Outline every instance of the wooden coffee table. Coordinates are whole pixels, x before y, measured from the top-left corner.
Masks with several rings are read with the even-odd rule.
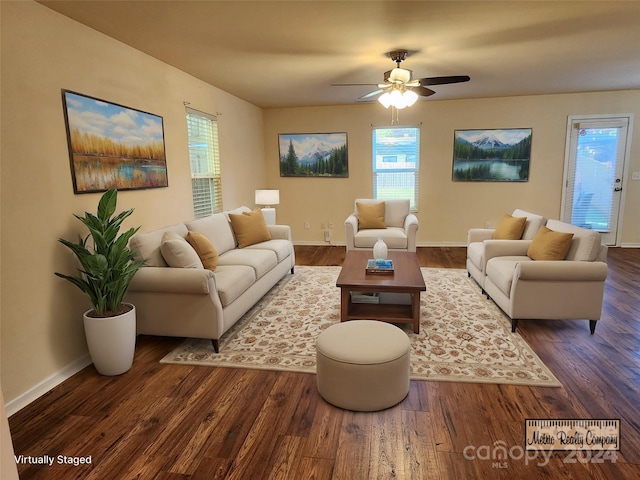
[[[347,252],[341,271],[336,282],[337,287],[341,288],[341,321],[356,319],[367,319],[378,320],[393,323],[412,323],[414,333],[419,333],[420,319],[420,292],[426,289],[417,256],[414,252],[388,252],[388,258],[394,262],[394,274],[366,274],[366,264],[368,259],[373,258],[372,251],[368,250],[353,250]],[[353,303],[351,292],[374,293],[380,294],[381,303]]]

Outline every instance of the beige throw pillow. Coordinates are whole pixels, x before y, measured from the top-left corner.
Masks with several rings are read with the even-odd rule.
[[[493,239],[514,240],[520,240],[524,231],[527,218],[525,217],[514,217],[508,214],[505,214],[498,225],[493,235]]]
[[[271,240],[271,235],[261,210],[257,209],[250,212],[244,212],[241,214],[229,214],[229,218],[235,235],[238,242],[238,247],[243,248],[258,243]]]
[[[385,217],[385,202],[373,203],[356,202],[358,222],[358,229],[373,229],[386,228]]]
[[[534,260],[564,260],[570,248],[572,239],[574,235],[573,233],[557,232],[551,230],[545,226],[541,226],[532,241],[527,251],[527,255]]]
[[[187,235],[186,239],[196,252],[201,261],[204,268],[213,271],[216,269],[218,262],[218,254],[215,248],[208,238],[204,235],[199,233],[190,231]]]
[[[193,268],[202,269],[203,265],[198,255],[191,245],[179,234],[173,231],[168,231],[163,234],[160,248],[163,258],[170,267],[181,268]]]

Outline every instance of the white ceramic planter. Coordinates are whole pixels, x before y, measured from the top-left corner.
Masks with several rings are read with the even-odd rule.
[[[116,317],[98,318],[88,316],[89,310],[83,314],[85,333],[90,355],[95,367],[100,374],[110,376],[119,375],[129,370],[132,365],[135,351],[136,333],[136,308],[132,305],[132,310]]]

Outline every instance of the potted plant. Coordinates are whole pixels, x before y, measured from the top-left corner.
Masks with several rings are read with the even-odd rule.
[[[128,247],[129,239],[137,232],[140,227],[130,229],[119,235],[122,222],[133,213],[133,208],[115,215],[117,199],[117,189],[110,189],[103,194],[99,202],[96,216],[86,211],[83,217],[74,214],[89,230],[89,234],[83,238],[79,236],[78,242],[74,243],[61,238],[57,240],[70,249],[76,257],[80,265],[78,269],[80,276],[71,276],[56,272],[56,275],[67,280],[75,285],[89,297],[92,308],[84,313],[84,328],[90,355],[98,372],[104,375],[118,375],[129,370],[132,366],[135,347],[136,329],[135,306],[123,302],[126,291],[134,275],[142,265],[142,261],[135,260],[135,255]]]

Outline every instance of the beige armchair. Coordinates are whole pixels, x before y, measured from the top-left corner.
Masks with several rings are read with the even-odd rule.
[[[415,252],[418,226],[418,218],[410,212],[410,201],[406,199],[381,200],[373,199],[355,199],[355,211],[344,221],[347,251],[356,250],[372,249],[378,238],[383,238],[389,250],[401,250]]]
[[[485,242],[486,275],[484,282],[484,289],[489,297],[511,318],[514,333],[519,320],[526,319],[589,319],[592,334],[601,315],[605,282],[608,272],[606,261],[607,245],[601,245],[601,235],[597,232],[554,220],[548,220],[546,227],[532,240],[510,240]],[[537,247],[542,243],[537,241],[547,233],[547,228],[552,231],[552,235],[574,234],[566,243],[567,252],[563,260],[533,259],[542,255]]]
[[[484,291],[484,287],[486,272],[486,259],[485,250],[487,243],[506,241],[501,239],[493,239],[497,229],[479,228],[473,228],[468,231],[467,240],[467,254],[466,265],[469,276],[473,278]],[[516,208],[510,216],[517,218],[526,217],[524,228],[519,239],[509,241],[531,240],[534,236],[540,227],[545,225],[547,221],[545,217]]]

